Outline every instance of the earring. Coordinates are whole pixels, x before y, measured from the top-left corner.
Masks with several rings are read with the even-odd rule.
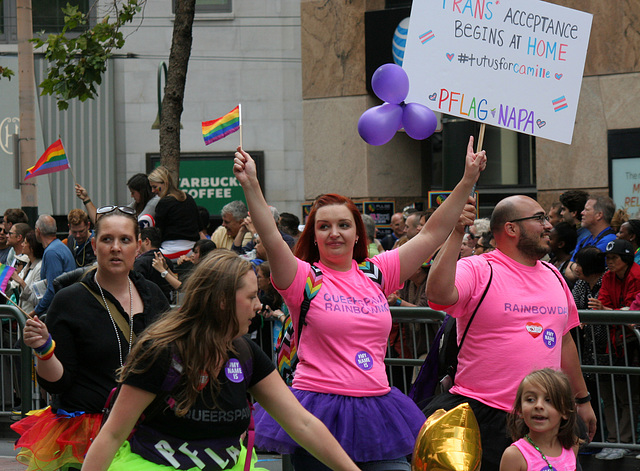
[[[318,246],[317,245],[317,241],[315,240],[314,240],[314,245]]]
[[[356,237],[355,242],[357,245],[359,238],[359,237]]]

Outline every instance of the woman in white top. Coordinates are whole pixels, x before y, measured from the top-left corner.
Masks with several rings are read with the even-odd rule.
[[[23,253],[28,256],[29,261],[19,274],[15,272],[12,276],[12,284],[15,283],[15,287],[20,286],[21,290],[20,298],[18,303],[20,308],[27,312],[31,312],[37,304],[38,300],[32,288],[35,283],[41,280],[40,276],[42,259],[44,249],[41,243],[37,241],[35,231],[30,231],[25,236],[23,243]]]

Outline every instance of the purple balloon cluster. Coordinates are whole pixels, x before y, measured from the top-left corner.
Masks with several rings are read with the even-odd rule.
[[[362,114],[358,122],[358,131],[361,137],[370,145],[382,145],[390,141],[398,130],[404,128],[406,133],[412,138],[419,140],[425,139],[433,134],[437,126],[437,119],[433,111],[428,107],[418,103],[404,103],[409,90],[409,79],[402,67],[395,64],[384,64],[376,70],[372,77],[371,83],[376,96],[387,103],[369,109]]]

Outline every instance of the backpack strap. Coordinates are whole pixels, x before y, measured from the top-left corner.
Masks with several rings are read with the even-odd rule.
[[[541,264],[550,270],[556,277],[560,283],[563,288],[564,288],[564,286],[560,277],[560,276],[557,271],[553,269],[551,264],[547,262],[541,261]]]
[[[493,277],[493,271],[492,266],[487,260],[490,270],[490,278],[480,299],[468,322],[464,332],[457,350],[459,354],[471,324],[477,312],[487,293]]]
[[[614,228],[609,227],[609,228],[605,230],[593,241],[592,245],[594,246],[603,238],[608,235],[617,233],[612,229]]]
[[[309,309],[311,300],[318,294],[322,284],[322,273],[320,269],[314,265],[310,265],[310,269],[306,280],[304,294],[304,298],[301,305],[300,314],[298,322],[297,336],[296,340],[298,347],[300,343],[300,339],[303,327],[306,323],[306,316]]]
[[[384,292],[385,285],[385,281],[381,270],[370,260],[366,260],[359,264],[358,263],[358,268],[378,286],[380,290]]]

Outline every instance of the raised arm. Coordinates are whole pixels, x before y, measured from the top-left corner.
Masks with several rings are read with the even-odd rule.
[[[405,244],[398,248],[401,268],[400,274],[402,282],[413,274],[421,264],[433,255],[439,246],[443,244],[459,219],[470,193],[480,174],[486,168],[486,151],[475,153],[473,149],[473,137],[470,137],[468,144],[465,165],[465,169],[463,177],[443,203],[431,216],[418,234]]]
[[[296,399],[277,373],[273,372],[251,388],[251,392],[261,405],[284,429],[293,439],[332,470],[356,471],[359,469],[353,462],[323,423],[304,408]]]
[[[275,221],[263,195],[257,177],[255,161],[239,146],[235,155],[233,172],[243,189],[252,221],[266,250],[271,267],[272,279],[279,288],[285,289],[289,287],[295,277],[297,266],[296,260],[290,249],[282,237],[276,225]]]
[[[154,394],[132,386],[123,385],[119,393],[109,417],[99,433],[86,456],[82,467],[82,471],[102,471],[108,469],[118,449],[127,438],[144,410],[155,398]]]
[[[89,217],[91,223],[95,225],[96,221],[97,211],[96,207],[90,198],[86,189],[80,185],[76,183],[75,188],[76,196],[82,201],[85,207]]]
[[[427,283],[427,298],[432,302],[446,306],[454,304],[458,301],[458,293],[455,283],[456,266],[460,251],[460,247],[464,236],[465,227],[473,223],[475,212],[475,208],[473,205],[473,198],[468,197],[468,201],[458,222],[444,244],[431,266]]]

